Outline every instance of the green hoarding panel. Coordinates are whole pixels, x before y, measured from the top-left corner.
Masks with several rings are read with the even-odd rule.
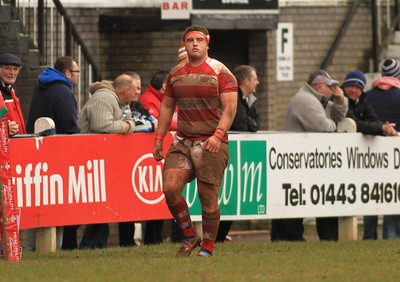
[[[267,183],[266,176],[266,141],[257,141],[235,140],[229,142],[229,150],[230,158],[225,172],[223,181],[221,185],[219,196],[219,202],[221,211],[221,215],[229,216],[252,215],[259,215],[266,214],[267,191],[266,187]],[[184,189],[183,194],[190,208],[191,215],[201,215],[201,207],[198,195],[196,182],[194,181],[186,185]]]
[[[266,166],[266,141],[240,141],[240,171],[239,175],[240,179],[240,215],[249,215],[266,214]]]

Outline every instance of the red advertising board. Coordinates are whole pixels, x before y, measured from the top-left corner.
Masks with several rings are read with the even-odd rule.
[[[1,112],[5,104],[1,101],[0,106],[0,211],[0,232],[1,252],[4,259],[11,261],[21,261],[21,253],[19,235],[19,228],[18,224],[19,220],[19,210],[16,206],[15,201],[16,197],[11,180],[10,161],[10,156],[8,132],[8,120],[4,117],[3,117]]]
[[[117,134],[63,135],[44,137],[14,138],[10,142],[10,148],[12,181],[17,193],[17,205],[21,210],[21,228],[71,225],[74,224],[146,220],[171,218],[162,191],[162,172],[163,162],[156,162],[152,156],[154,137],[153,133],[134,133],[126,135]],[[173,137],[169,133],[166,138],[164,151],[166,152]]]

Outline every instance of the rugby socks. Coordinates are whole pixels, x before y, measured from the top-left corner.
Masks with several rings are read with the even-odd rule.
[[[181,199],[177,205],[173,206],[168,206],[170,212],[181,229],[184,237],[192,237],[197,236],[197,232],[195,231],[194,226],[191,220],[188,207],[186,202],[184,198],[182,196]]]
[[[220,209],[219,209],[214,212],[210,213],[207,213],[203,211],[202,216],[202,221],[203,235],[202,246],[201,248],[207,251],[211,254],[212,254],[214,246],[215,241],[217,234],[220,221]]]

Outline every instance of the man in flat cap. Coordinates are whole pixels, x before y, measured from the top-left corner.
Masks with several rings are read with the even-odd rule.
[[[8,110],[6,117],[8,119],[9,135],[12,136],[16,134],[22,134],[26,133],[25,125],[23,116],[19,100],[16,95],[13,86],[16,80],[23,62],[16,56],[10,53],[0,54],[0,99],[3,99],[6,106]]]
[[[332,79],[326,71],[322,70],[315,70],[310,74],[308,79],[304,86],[296,93],[289,104],[282,131],[303,132],[335,132],[337,128],[337,123],[345,118],[348,108],[348,100],[344,95],[343,91],[338,85],[338,81]],[[303,234],[304,230],[302,218],[294,218],[292,219],[276,219],[272,220],[271,240],[274,241],[284,240],[291,241],[304,241]],[[331,240],[336,241],[338,238],[338,217],[327,217],[325,218],[316,218],[316,224],[318,235],[320,240]]]

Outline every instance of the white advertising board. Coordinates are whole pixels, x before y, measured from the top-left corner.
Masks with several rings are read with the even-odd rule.
[[[274,218],[328,216],[348,216],[382,214],[400,214],[400,176],[399,172],[400,164],[400,139],[396,137],[366,136],[359,133],[327,133],[289,134],[269,135],[265,136],[267,149],[267,218]]]

